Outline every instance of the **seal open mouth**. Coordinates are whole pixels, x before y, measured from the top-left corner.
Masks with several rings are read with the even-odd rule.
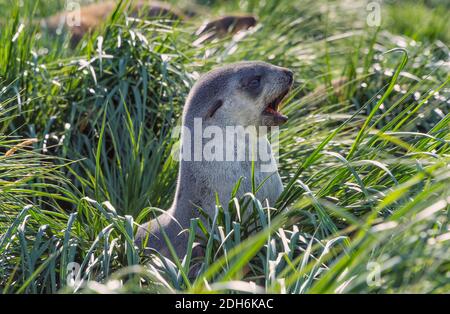
[[[290,86],[287,88],[273,100],[269,103],[267,105],[264,109],[262,113],[262,118],[264,126],[265,125],[272,126],[284,124],[288,119],[289,118],[277,110],[279,106],[290,90]]]

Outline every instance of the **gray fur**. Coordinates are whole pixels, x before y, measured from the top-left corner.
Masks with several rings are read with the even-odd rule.
[[[240,62],[215,69],[201,77],[189,93],[184,109],[182,124],[192,132],[194,127],[194,118],[202,118],[203,128],[214,125],[225,131],[225,127],[238,125],[247,126],[275,125],[278,123],[262,116],[263,111],[269,102],[290,88],[292,81],[292,74],[289,70],[271,65],[263,62]],[[163,229],[175,247],[177,255],[181,258],[185,255],[187,242],[190,219],[199,216],[196,206],[200,207],[212,217],[215,213],[215,195],[216,191],[222,205],[227,206],[232,191],[240,177],[244,177],[237,195],[241,196],[252,190],[251,177],[252,162],[248,160],[240,161],[180,161],[179,173],[176,192],[173,204],[165,214],[160,215],[157,219],[142,225],[138,230],[136,237],[139,246],[148,238],[148,246],[157,250],[166,256],[170,256],[161,231]],[[269,176],[271,176],[257,193],[258,200],[263,201],[267,200],[273,206],[283,189],[282,182],[277,170],[270,144],[265,135],[258,134],[258,139],[266,146],[275,170],[271,173],[259,171],[260,160],[255,160],[255,177],[257,185]],[[255,76],[260,78],[260,92],[243,88],[247,80]],[[223,103],[211,117],[207,114],[219,100]],[[193,147],[192,140],[182,133],[182,146],[189,144]]]

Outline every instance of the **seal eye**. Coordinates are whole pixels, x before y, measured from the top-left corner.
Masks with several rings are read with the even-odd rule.
[[[255,89],[259,87],[260,85],[261,77],[259,76],[257,77],[253,77],[255,78],[251,79],[247,86],[248,88]]]

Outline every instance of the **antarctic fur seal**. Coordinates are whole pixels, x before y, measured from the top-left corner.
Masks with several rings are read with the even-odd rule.
[[[174,247],[178,256],[182,258],[186,252],[188,235],[186,231],[192,218],[199,217],[198,208],[202,208],[210,216],[214,215],[217,196],[222,205],[226,205],[238,180],[242,178],[237,197],[252,191],[251,173],[253,161],[255,167],[254,178],[257,186],[266,180],[256,195],[260,201],[267,200],[270,205],[274,205],[283,188],[271,147],[266,135],[257,131],[256,138],[268,152],[269,158],[263,162],[270,164],[269,171],[262,171],[263,160],[258,157],[252,161],[246,157],[242,160],[229,159],[215,160],[189,155],[195,146],[200,145],[203,153],[209,142],[203,138],[199,144],[191,133],[215,130],[216,134],[225,133],[228,127],[241,128],[273,127],[283,124],[288,119],[278,111],[278,106],[289,91],[293,82],[293,73],[288,69],[261,62],[240,62],[217,68],[204,75],[195,83],[188,96],[184,108],[182,120],[181,142],[182,152],[174,201],[169,210],[155,219],[139,227],[136,236],[137,245],[155,249],[165,256],[170,256],[162,231],[167,235]],[[224,146],[236,148],[238,144],[248,144],[249,137],[236,134],[236,138],[227,138]],[[245,145],[245,156],[247,156],[249,146]],[[232,150],[234,158],[236,150]]]

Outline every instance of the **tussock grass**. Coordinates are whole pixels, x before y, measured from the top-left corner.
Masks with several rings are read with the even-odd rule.
[[[432,26],[418,36],[403,32],[401,26],[410,16],[405,12],[395,20],[395,24],[376,29],[365,26],[364,1],[350,7],[345,1],[307,1],[301,5],[285,1],[248,1],[213,2],[211,9],[216,14],[240,9],[258,15],[261,24],[247,33],[195,46],[192,32],[199,21],[172,25],[157,19],[149,21],[126,19],[120,10],[99,31],[71,50],[67,38],[53,38],[41,33],[37,25],[25,21],[42,14],[45,3],[11,8],[11,18],[1,32],[0,64],[0,285],[2,293],[111,292],[272,292],[276,293],[449,292],[449,194],[449,49],[442,40],[445,32]],[[263,60],[293,69],[296,76],[296,87],[282,110],[291,118],[280,134],[280,169],[286,189],[276,204],[262,204],[250,193],[240,200],[231,195],[229,204],[217,204],[216,213],[206,224],[194,218],[191,225],[190,251],[178,260],[161,257],[151,262],[133,245],[136,225],[169,206],[174,192],[177,164],[170,156],[178,141],[171,133],[179,121],[184,98],[198,74],[217,65],[240,60]],[[205,244],[205,257],[192,258],[192,248],[196,239]],[[74,261],[80,265],[80,277],[71,282],[70,271]],[[424,4],[410,13],[432,14]]]

